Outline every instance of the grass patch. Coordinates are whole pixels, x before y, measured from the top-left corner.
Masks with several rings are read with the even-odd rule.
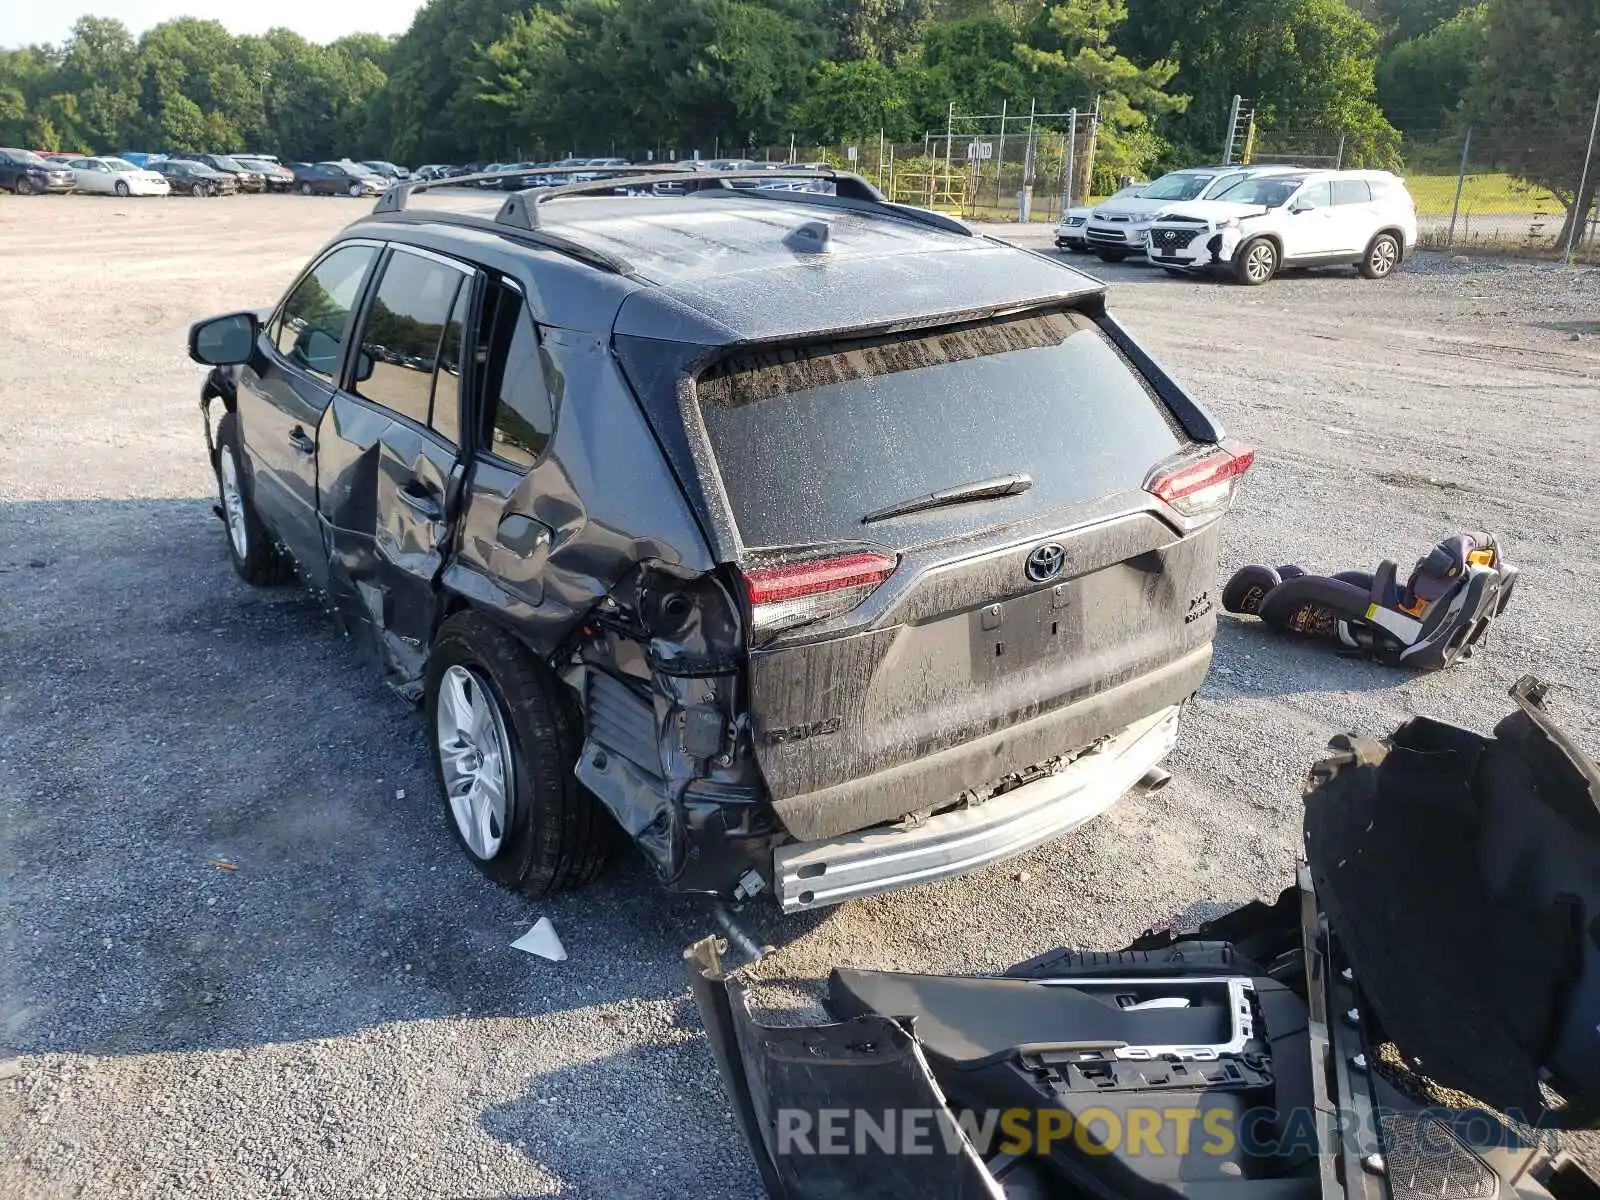
[[[1561,202],[1547,189],[1502,173],[1481,173],[1467,175],[1461,196],[1461,213],[1491,215],[1496,214],[1533,216],[1541,212],[1559,220],[1564,212]],[[1449,215],[1455,200],[1458,179],[1455,174],[1442,175],[1405,175],[1405,183],[1421,215]]]

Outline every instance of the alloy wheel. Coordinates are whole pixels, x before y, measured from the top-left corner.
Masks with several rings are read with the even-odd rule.
[[[1380,278],[1392,272],[1397,263],[1397,248],[1392,239],[1385,237],[1379,239],[1372,249],[1370,260],[1370,267],[1374,275]]]
[[[225,520],[234,552],[241,562],[248,558],[248,535],[244,502],[239,485],[237,469],[231,446],[223,446],[219,456],[219,471]]]
[[[1258,283],[1266,282],[1274,272],[1276,264],[1276,255],[1270,243],[1262,242],[1250,248],[1246,261],[1246,272],[1251,281]]]
[[[482,675],[474,669],[459,664],[448,667],[440,682],[436,710],[436,738],[443,780],[450,809],[461,837],[476,858],[487,861],[499,853],[506,833],[508,802],[513,786],[513,762],[509,739],[499,703]]]

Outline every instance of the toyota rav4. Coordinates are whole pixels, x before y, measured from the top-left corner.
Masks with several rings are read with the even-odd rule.
[[[277,584],[294,572],[328,594],[401,692],[422,702],[444,808],[457,841],[491,878],[535,894],[591,878],[620,826],[669,887],[735,899],[772,895],[790,912],[965,872],[1075,828],[1155,771],[1211,661],[1219,520],[1251,458],[1107,313],[1104,285],[1049,258],[976,235],[950,218],[889,203],[861,178],[825,172],[832,192],[733,189],[727,174],[681,172],[682,196],[602,195],[662,179],[634,168],[586,168],[612,177],[509,197],[483,214],[407,210],[408,195],[432,185],[403,182],[317,254],[273,310],[212,317],[190,330],[190,355],[213,367],[201,395],[229,555],[247,582]]]

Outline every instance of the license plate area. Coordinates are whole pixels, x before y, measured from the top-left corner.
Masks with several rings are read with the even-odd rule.
[[[1084,630],[1080,580],[1055,584],[1010,600],[985,606],[969,614],[973,682],[981,683],[1012,675],[1038,663],[1083,648]]]

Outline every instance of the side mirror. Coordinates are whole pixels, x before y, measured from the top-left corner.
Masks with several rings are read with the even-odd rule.
[[[1289,210],[1292,215],[1299,215],[1313,210],[1314,206],[1304,201],[1298,201],[1291,205]]]
[[[357,353],[355,368],[355,376],[356,382],[365,382],[370,379],[375,369],[374,357],[363,349]]]
[[[188,341],[188,355],[198,363],[214,366],[236,365],[248,362],[252,356],[260,329],[259,321],[254,312],[239,312],[207,319],[191,326]]]

